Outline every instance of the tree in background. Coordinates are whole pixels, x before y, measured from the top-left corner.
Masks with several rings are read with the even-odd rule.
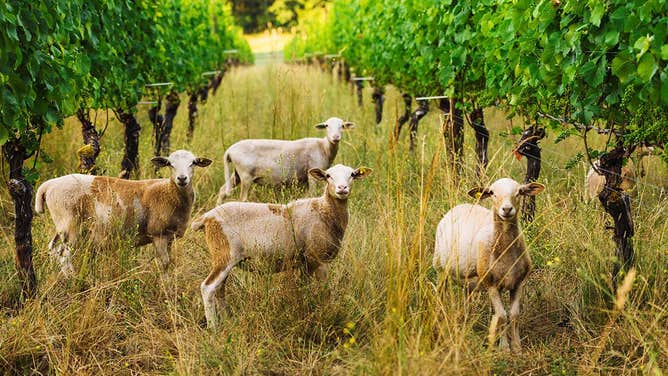
[[[331,1],[325,0],[232,0],[232,11],[237,23],[242,27],[245,33],[261,32],[272,26],[279,27],[290,27],[295,26],[299,23],[300,15],[304,12],[319,7],[323,7]]]

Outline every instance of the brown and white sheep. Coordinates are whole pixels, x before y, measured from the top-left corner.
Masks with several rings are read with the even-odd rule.
[[[434,268],[442,268],[452,276],[469,281],[476,281],[479,286],[486,288],[495,311],[490,328],[490,342],[496,337],[495,329],[501,329],[500,347],[508,348],[505,324],[510,321],[510,345],[515,352],[520,350],[520,337],[517,321],[520,311],[520,300],[523,284],[531,268],[531,260],[517,218],[517,208],[520,202],[520,196],[535,195],[543,191],[545,187],[538,183],[520,184],[511,179],[503,178],[486,188],[476,188],[469,191],[469,195],[483,199],[491,197],[493,210],[478,205],[464,204],[456,206],[447,212],[437,227],[433,262]],[[505,290],[509,290],[511,303],[509,319],[501,299],[501,293]]]
[[[605,177],[594,170],[594,167],[590,167],[585,180],[585,201],[589,202],[590,201],[598,198],[598,194],[604,189],[605,183]],[[621,189],[628,192],[634,188],[636,183],[635,164],[631,159],[628,159],[626,164],[623,166],[621,171],[622,179],[620,186]],[[592,163],[598,168],[601,163],[597,160]]]
[[[336,156],[342,135],[342,130],[354,128],[354,123],[333,117],[314,126],[319,129],[326,129],[327,133],[324,138],[304,138],[296,140],[248,139],[239,141],[228,148],[224,155],[224,167],[225,183],[220,189],[217,204],[221,204],[232,192],[236,186],[240,184],[240,201],[247,201],[251,184],[278,186],[293,183],[303,186],[309,186],[308,171],[315,168],[328,169]]]
[[[120,224],[122,232],[136,232],[136,246],[142,246],[153,242],[165,271],[170,262],[170,251],[173,240],[182,236],[190,218],[194,197],[192,182],[193,170],[195,166],[206,167],[212,162],[208,159],[195,157],[191,152],[183,150],[173,152],[169,157],[155,157],[151,160],[156,167],[170,167],[172,171],[170,179],[154,179],[133,181],[110,177],[75,174],[68,175],[48,180],[38,187],[34,211],[42,214],[46,203],[56,228],[56,233],[49,244],[50,252],[60,261],[62,273],[69,274],[74,272],[71,257],[71,247],[76,246],[80,239],[81,229],[88,228],[94,244],[103,245],[114,225]]]
[[[215,295],[220,290],[222,304],[224,305],[224,287],[226,279],[231,271],[240,261],[258,259],[268,262],[274,271],[280,271],[294,267],[302,267],[310,275],[314,273],[320,279],[325,279],[327,263],[337,256],[348,222],[348,198],[351,191],[353,180],[364,178],[373,172],[370,168],[361,167],[356,169],[341,165],[336,165],[325,171],[318,168],[309,170],[309,174],[317,180],[328,182],[324,193],[321,197],[296,200],[286,205],[240,202],[228,202],[211,210],[193,221],[192,230],[204,229],[206,242],[212,259],[212,270],[201,284],[201,290],[208,327],[216,327]]]
[[[632,158],[629,158],[621,170],[622,180],[620,188],[625,191],[631,191],[635,187],[638,176],[644,177],[646,172],[644,157],[654,155],[658,150],[654,146],[637,146],[632,154]],[[585,192],[584,197],[586,202],[593,199],[597,199],[598,195],[603,189],[605,185],[605,177],[595,171],[594,167],[590,167],[585,179]],[[598,159],[592,162],[599,169],[600,163]]]

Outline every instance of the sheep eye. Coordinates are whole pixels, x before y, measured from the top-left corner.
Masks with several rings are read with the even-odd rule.
[[[325,175],[328,180],[331,176],[328,174]]]

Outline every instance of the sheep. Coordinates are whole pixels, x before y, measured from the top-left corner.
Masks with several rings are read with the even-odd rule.
[[[77,174],[68,175],[48,180],[38,187],[35,203],[35,213],[43,213],[46,203],[57,231],[49,243],[50,252],[59,261],[63,275],[70,275],[74,273],[71,258],[71,247],[76,245],[80,239],[80,229],[89,228],[93,244],[103,245],[113,224],[119,224],[123,232],[137,231],[135,241],[137,247],[153,243],[161,262],[163,271],[166,271],[170,261],[170,251],[173,240],[182,237],[190,218],[194,197],[192,185],[193,167],[207,167],[212,161],[208,159],[195,157],[190,151],[179,150],[174,152],[167,158],[159,156],[152,158],[152,163],[158,168],[169,166],[172,170],[171,178],[132,181],[117,178]]]
[[[501,329],[500,348],[508,349],[507,335],[504,326],[509,321],[510,333],[511,347],[513,351],[521,351],[520,339],[517,321],[520,311],[520,300],[523,284],[531,268],[531,260],[522,233],[519,228],[516,208],[520,202],[520,196],[535,195],[543,191],[545,187],[538,183],[520,184],[510,178],[503,178],[495,182],[487,188],[474,188],[467,194],[482,199],[492,197],[492,211],[479,205],[461,204],[449,210],[437,226],[433,264],[436,269],[442,268],[453,277],[476,282],[478,286],[486,288],[495,311],[489,330],[490,345],[495,337],[496,328]],[[503,290],[509,290],[511,303],[509,320],[500,296]]]
[[[296,183],[301,186],[312,186],[314,182],[309,182],[308,171],[313,168],[328,169],[336,156],[342,135],[342,130],[352,129],[356,124],[333,117],[314,126],[319,129],[326,129],[326,136],[322,138],[304,138],[296,140],[250,139],[238,141],[227,149],[224,155],[224,167],[225,183],[220,189],[217,201],[218,206],[231,194],[236,185],[240,185],[240,201],[247,201],[251,183],[276,186]]]
[[[224,287],[226,279],[233,268],[240,262],[247,259],[267,261],[273,273],[299,267],[309,275],[314,275],[320,280],[326,279],[328,263],[337,256],[348,222],[347,201],[351,191],[353,180],[367,177],[372,173],[372,169],[365,167],[353,168],[339,164],[324,171],[319,168],[310,169],[309,173],[315,180],[327,182],[324,193],[321,197],[301,199],[285,205],[261,203],[237,202],[228,202],[209,211],[193,221],[191,228],[196,231],[204,229],[206,242],[212,259],[212,270],[200,285],[208,327],[213,328],[217,326],[215,301],[216,294],[219,289],[222,296],[220,302],[224,306]]]
[[[590,167],[590,168],[585,179],[585,193],[584,197],[587,202],[597,198],[599,193],[604,189],[605,183],[605,176],[595,171],[594,167]],[[621,173],[622,177],[622,181],[620,185],[620,188],[625,191],[631,191],[635,186],[636,178],[634,162],[630,159],[628,159],[626,164],[622,168]],[[596,160],[592,163],[598,168],[600,167],[600,160]]]
[[[637,180],[636,167],[637,165],[640,177],[645,177],[645,168],[644,157],[654,155],[658,149],[652,146],[640,145],[633,150],[632,158],[629,158],[621,170],[622,180],[620,188],[625,191],[631,191],[635,186]],[[585,179],[585,192],[584,197],[587,202],[597,198],[605,185],[605,177],[601,174],[597,173],[594,167],[590,167]],[[600,168],[600,161],[596,160],[592,162],[596,168]]]

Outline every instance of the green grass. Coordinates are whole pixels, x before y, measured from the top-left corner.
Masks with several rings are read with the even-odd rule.
[[[633,199],[638,274],[623,312],[611,321],[609,274],[613,259],[612,233],[604,228],[611,222],[596,203],[582,203],[585,163],[568,170],[563,166],[583,146],[575,137],[554,145],[554,134],[543,141],[544,158],[540,181],[548,188],[537,200],[537,220],[525,227],[534,267],[525,290],[520,324],[524,350],[519,357],[486,346],[491,307],[486,294],[467,295],[431,267],[435,226],[450,207],[470,200],[465,193],[472,187],[506,176],[523,179],[526,163],[516,161],[510,153],[517,139],[499,135],[522,123],[520,119],[507,120],[502,113],[490,108],[485,115],[490,129],[490,167],[482,183],[474,176],[473,134],[466,128],[466,168],[458,178],[447,171],[437,110],[421,121],[416,155],[407,153],[407,130],[396,145],[389,136],[404,103],[396,90],[388,89],[383,122],[375,126],[369,88],[365,92],[366,107],[358,109],[352,90],[313,68],[277,65],[235,69],[226,76],[216,96],[201,106],[194,140],[187,145],[185,98],[176,119],[172,141],[173,148],[185,148],[215,161],[209,168],[197,170],[194,182],[197,194],[193,217],[213,207],[219,187],[224,183],[222,157],[226,147],[243,138],[297,138],[322,134],[312,126],[333,115],[357,122],[357,128],[345,134],[336,163],[374,167],[374,176],[355,184],[350,200],[351,218],[341,251],[332,264],[327,284],[303,283],[291,272],[265,276],[235,269],[227,285],[228,310],[218,331],[205,330],[199,284],[208,274],[209,260],[202,234],[189,232],[174,244],[173,265],[167,277],[162,277],[151,246],[134,250],[125,239],[117,239],[109,249],[94,252],[79,248],[75,255],[76,278],[64,280],[46,248],[54,228],[48,215],[36,216],[33,230],[39,293],[19,307],[19,284],[13,263],[13,210],[5,184],[0,189],[0,318],[0,369],[9,374],[216,374],[515,374],[638,373],[659,374],[668,367],[668,200],[666,196],[668,169],[659,160],[650,160],[648,176],[641,179]],[[43,180],[75,171],[80,138],[78,122],[68,118],[64,128],[45,137],[44,149],[54,162],[37,162]],[[111,121],[104,137],[98,164],[108,176],[119,173],[124,131],[117,121]],[[140,149],[141,177],[151,177],[151,130],[143,107],[139,115],[143,127]],[[296,193],[253,188],[251,200],[288,202]],[[595,348],[601,351],[599,362],[590,363]]]

